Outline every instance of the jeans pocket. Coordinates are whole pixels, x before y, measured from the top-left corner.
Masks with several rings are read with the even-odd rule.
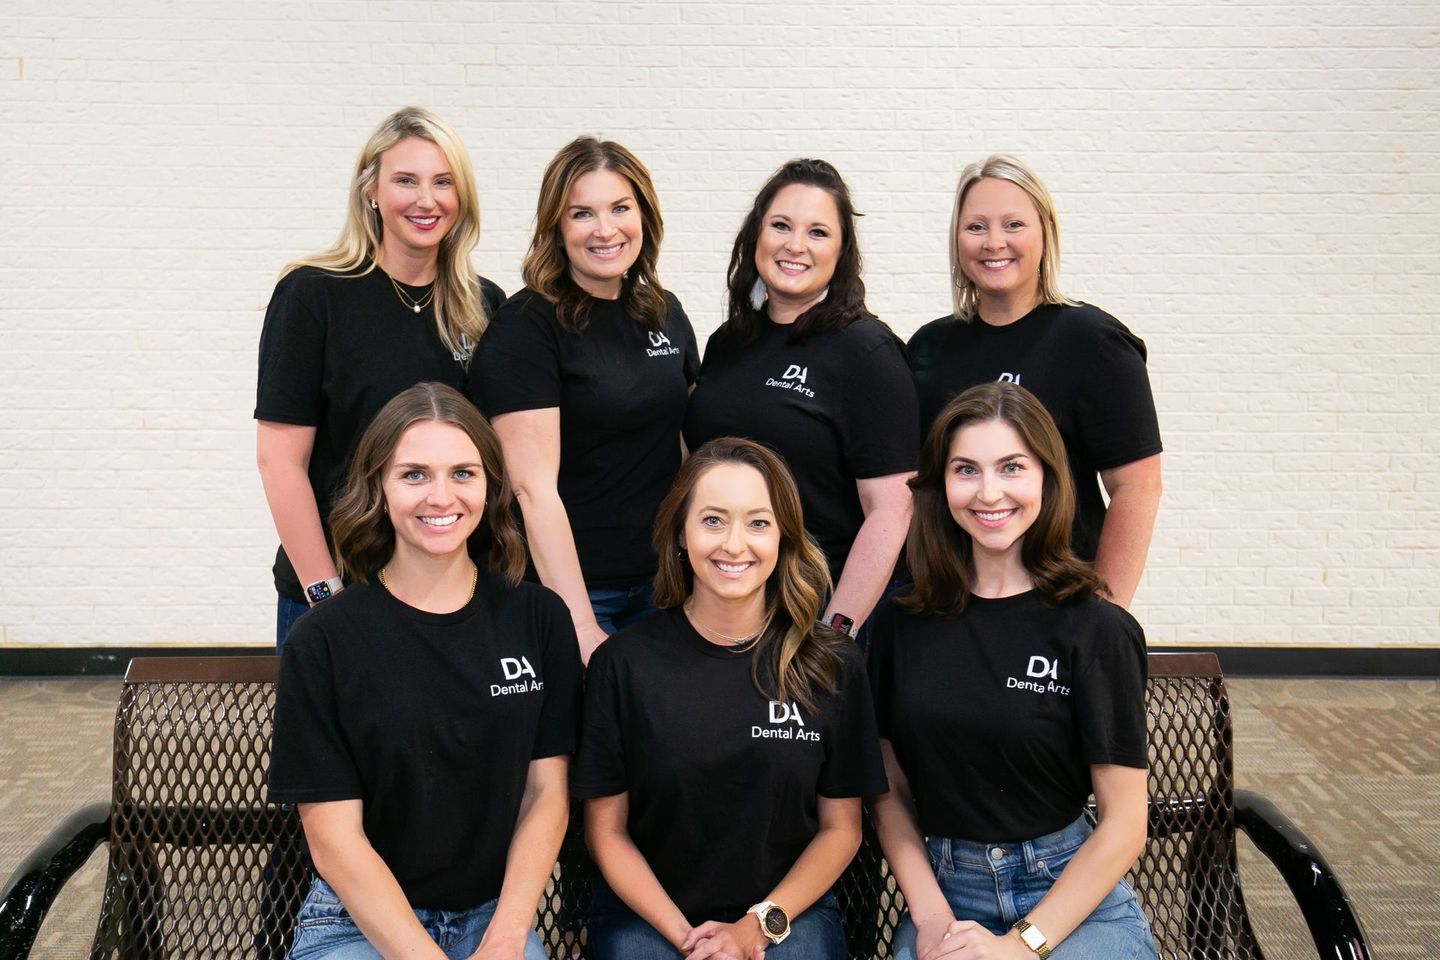
[[[296,932],[304,929],[334,925],[343,922],[354,924],[336,893],[320,878],[316,876],[296,918]]]

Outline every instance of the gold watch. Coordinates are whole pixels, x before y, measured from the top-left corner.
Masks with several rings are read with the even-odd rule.
[[[1015,923],[1012,929],[1016,930],[1023,944],[1033,951],[1043,960],[1049,957],[1051,949],[1046,938],[1042,932],[1027,920],[1022,918]]]

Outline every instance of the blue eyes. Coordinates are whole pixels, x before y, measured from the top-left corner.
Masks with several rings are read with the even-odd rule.
[[[702,517],[700,522],[706,527],[710,529],[718,529],[724,526],[724,519],[718,516],[711,515]],[[748,524],[752,529],[761,530],[768,528],[771,524],[770,520],[760,519],[752,519]]]

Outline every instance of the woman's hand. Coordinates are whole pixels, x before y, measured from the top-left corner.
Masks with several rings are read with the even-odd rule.
[[[718,921],[707,921],[692,929],[680,947],[688,960],[703,960],[707,958],[730,958],[734,960],[758,960],[770,942],[761,931],[756,917],[748,915],[733,923],[722,923]]]
[[[921,947],[917,937],[917,953],[920,960],[942,960],[946,958],[963,958],[967,960],[1034,960],[1036,955],[1020,940],[1018,935],[1012,931],[997,937],[975,921],[957,920],[950,923],[940,940],[927,951]]]
[[[582,663],[587,666],[590,659],[596,649],[608,639],[608,635],[593,619],[586,623],[576,623],[576,632]]]
[[[954,915],[946,911],[933,914],[916,924],[916,942],[915,949],[917,957],[928,957],[949,934],[951,925],[955,923]]]

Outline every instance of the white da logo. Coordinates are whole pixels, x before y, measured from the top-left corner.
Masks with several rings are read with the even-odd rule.
[[[806,386],[808,375],[808,367],[792,363],[787,366],[781,378],[766,378],[765,386],[796,391],[807,397],[814,397],[814,390]]]
[[[819,742],[821,736],[818,732],[807,730],[799,706],[794,702],[768,701],[768,718],[770,726],[752,725],[752,738],[759,738]]]
[[[490,684],[491,696],[511,695],[543,690],[544,686],[543,681],[538,680],[536,672],[526,656],[521,658],[505,657],[500,658],[500,664],[505,681],[514,681],[503,684]]]
[[[1052,660],[1040,655],[1031,655],[1028,661],[1026,672],[1028,679],[1019,679],[1013,676],[1006,678],[1006,688],[1023,690],[1039,694],[1053,693],[1068,696],[1070,692],[1069,687],[1059,682],[1058,677],[1060,662],[1058,657]]]
[[[793,380],[799,383],[805,383],[808,376],[808,367],[803,367],[796,364],[790,364],[783,375],[782,379],[789,380]]]
[[[1048,677],[1052,679],[1058,679],[1058,660],[1050,661],[1041,656],[1031,656],[1027,669],[1027,675],[1033,678]]]
[[[664,332],[652,330],[648,332],[648,337],[652,347],[656,347],[669,346],[671,342]]]
[[[1020,386],[1021,374],[1002,372],[996,382],[1007,383],[1013,383]]]
[[[652,330],[647,333],[650,346],[646,351],[647,356],[653,357],[674,355],[679,353],[679,348],[672,345],[670,339],[663,331]]]

